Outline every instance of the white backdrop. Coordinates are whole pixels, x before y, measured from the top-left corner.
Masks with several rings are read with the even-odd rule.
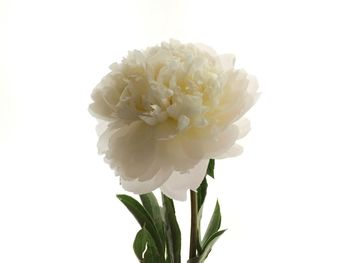
[[[114,195],[123,192],[112,172],[97,154],[94,126],[96,121],[87,113],[91,90],[108,71],[109,64],[122,58],[129,49],[142,48],[173,38],[186,42],[201,42],[213,47],[220,53],[236,53],[237,65],[258,76],[262,97],[249,114],[252,124],[252,131],[241,143],[245,149],[244,154],[237,158],[217,162],[217,179],[210,184],[207,214],[211,209],[217,196],[221,201],[224,228],[229,229],[215,246],[207,262],[268,263],[350,262],[350,234],[349,101],[350,21],[348,1],[333,0],[255,1],[251,0],[237,1],[170,0],[126,1],[105,0],[93,1],[1,0],[0,7],[0,263],[45,262],[137,262],[132,250],[132,241],[138,229],[136,222]],[[184,256],[187,255],[189,210],[188,203],[176,203],[183,230]]]

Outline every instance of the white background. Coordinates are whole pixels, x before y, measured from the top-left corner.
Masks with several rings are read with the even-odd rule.
[[[221,201],[224,228],[229,229],[215,246],[207,262],[266,263],[350,262],[350,222],[349,113],[350,9],[345,1],[297,1],[221,1],[171,1],[167,0],[147,1],[77,1],[1,0],[0,11],[0,262],[9,263],[33,262],[37,263],[85,262],[137,262],[131,245],[138,228],[137,223],[114,196],[123,192],[112,172],[97,153],[96,144],[95,121],[87,112],[91,91],[108,69],[109,64],[122,58],[129,49],[142,48],[173,38],[186,42],[201,42],[213,47],[220,53],[236,53],[237,65],[258,77],[262,96],[248,115],[252,122],[252,131],[241,143],[245,149],[244,154],[237,158],[217,162],[216,180],[210,184],[207,218],[217,196]],[[183,230],[183,254],[187,256],[189,209],[188,203],[176,203]]]

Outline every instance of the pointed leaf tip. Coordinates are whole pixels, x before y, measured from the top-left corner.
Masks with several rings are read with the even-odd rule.
[[[203,263],[208,256],[211,251],[213,246],[219,238],[227,229],[223,229],[225,230],[221,230],[215,233],[211,236],[209,238],[206,243],[205,243],[203,248],[203,252],[200,256],[200,258],[199,263]]]
[[[213,178],[214,178],[215,161],[215,160],[216,159],[210,159],[208,164],[207,171],[207,175],[208,175]]]
[[[221,215],[219,201],[218,202],[217,200],[216,205],[206,231],[202,241],[201,244],[203,248],[208,241],[211,236],[218,231],[221,225]]]

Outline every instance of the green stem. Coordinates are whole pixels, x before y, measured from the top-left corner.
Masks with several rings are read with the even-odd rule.
[[[197,251],[198,235],[197,221],[198,213],[198,202],[197,193],[191,190],[190,192],[191,204],[191,225],[190,238],[190,242],[189,259],[193,258],[197,256]]]
[[[164,228],[165,233],[166,251],[166,257],[167,259],[170,263],[174,263],[174,251],[172,239],[169,235],[170,224],[169,219],[167,213],[167,206],[166,204],[167,196],[166,196],[162,193],[161,192],[163,206],[165,210],[164,221],[165,219],[165,230]]]

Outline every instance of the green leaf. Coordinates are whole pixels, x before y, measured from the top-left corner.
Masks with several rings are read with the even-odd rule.
[[[164,245],[157,231],[154,223],[151,216],[138,201],[131,197],[127,195],[117,195],[118,199],[122,202],[133,215],[140,225],[142,227],[146,229],[150,234],[154,240],[158,249],[159,253],[159,255],[163,255],[165,250]],[[158,262],[164,262],[164,258],[162,257],[161,256]]]
[[[153,238],[150,233],[149,233],[145,227],[143,227],[137,234],[135,238],[133,246],[134,250],[135,253],[141,263],[149,262],[150,263],[159,262],[159,260],[160,256],[155,242]]]
[[[148,231],[144,228],[142,228],[137,234],[134,241],[133,246],[134,252],[141,263],[144,258],[143,255],[146,249],[146,245],[147,243],[146,239],[146,235],[145,231]]]
[[[203,251],[199,257],[199,259],[198,263],[203,263],[204,261],[207,257],[211,251],[213,246],[219,238],[226,230],[222,230],[215,233],[211,236],[209,238],[206,243],[205,243],[203,247]]]
[[[205,176],[200,186],[198,187],[197,192],[198,207],[197,224],[198,236],[200,239],[201,235],[201,223],[204,205],[204,202],[206,197],[208,185],[206,177]],[[202,250],[200,241],[197,245],[197,250],[198,250],[200,254]]]
[[[215,159],[210,159],[209,162],[207,169],[207,175],[212,176],[210,177],[214,178],[214,173],[215,163]]]
[[[201,207],[202,207],[206,197],[208,185],[206,178],[204,178],[201,184],[198,188],[197,190],[198,206],[198,211],[199,211]]]
[[[201,241],[201,245],[204,249],[205,244],[211,236],[219,230],[221,223],[221,215],[219,202],[217,200],[215,208],[210,221],[208,225],[208,227],[203,238],[202,243]]]
[[[197,224],[198,238],[197,249],[199,253],[202,253],[202,248],[200,240],[201,238],[201,222],[203,211],[203,205],[199,210],[197,216]]]
[[[164,209],[165,225],[166,229],[165,229],[167,241],[168,262],[173,263],[180,263],[181,261],[181,233],[176,217],[175,210],[173,202],[174,201],[163,194],[162,194]]]
[[[222,230],[213,234],[208,240],[206,244],[204,244],[203,252],[201,253],[196,257],[192,258],[187,261],[187,263],[204,263],[204,262],[208,256],[211,251],[213,246],[219,238],[226,230]]]
[[[146,210],[151,216],[153,220],[158,233],[161,238],[163,245],[165,240],[164,228],[161,211],[161,208],[158,203],[157,199],[153,193],[151,192],[152,193],[144,194],[140,195],[141,200],[143,205]]]

